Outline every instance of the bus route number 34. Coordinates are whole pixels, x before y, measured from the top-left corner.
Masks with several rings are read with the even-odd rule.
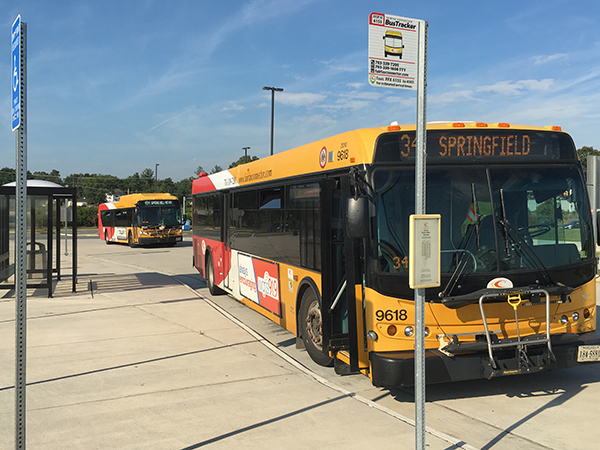
[[[375,315],[378,321],[403,321],[407,320],[407,311],[403,309],[399,310],[377,310]]]

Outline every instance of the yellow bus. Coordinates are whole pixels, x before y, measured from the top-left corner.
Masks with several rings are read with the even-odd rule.
[[[402,33],[398,31],[387,30],[383,36],[384,42],[384,57],[393,56],[397,56],[402,60],[404,46],[403,41]]]
[[[100,204],[98,210],[98,225],[99,237],[108,244],[115,243],[126,243],[132,247],[143,245],[163,244],[173,246],[182,241],[182,229],[180,204],[178,198],[167,193],[146,193],[142,194],[133,194],[121,196],[118,201]]]
[[[409,216],[415,212],[415,125],[392,126],[351,131],[211,175],[201,174],[193,183],[193,263],[206,280],[211,294],[226,293],[292,332],[317,364],[335,367],[338,373],[363,372],[375,386],[408,386],[414,383],[415,308],[414,291],[409,288]],[[498,123],[447,122],[427,124],[427,213],[441,214],[441,287],[425,289],[426,382],[430,383],[530,373],[594,363],[600,361],[600,339],[596,331],[596,247],[585,181],[571,137],[558,127],[540,127]]]

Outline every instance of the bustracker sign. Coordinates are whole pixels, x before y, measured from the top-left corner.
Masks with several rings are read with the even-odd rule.
[[[376,86],[402,89],[417,90],[418,34],[418,28],[419,20],[372,12],[369,17],[369,33],[368,50],[369,68],[368,72],[369,84]]]

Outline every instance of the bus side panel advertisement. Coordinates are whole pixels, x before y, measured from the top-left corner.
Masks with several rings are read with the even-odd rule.
[[[127,228],[123,227],[115,227],[114,229],[115,231],[115,235],[117,240],[121,240],[125,241],[128,239],[127,234]]]
[[[281,311],[280,304],[278,266],[276,264],[256,259],[239,253],[238,258],[238,266],[240,290],[240,294],[279,316]]]

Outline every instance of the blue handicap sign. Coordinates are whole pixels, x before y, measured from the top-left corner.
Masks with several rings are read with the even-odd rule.
[[[12,54],[11,58],[12,62],[11,76],[12,96],[11,110],[12,124],[12,131],[16,130],[20,125],[21,114],[20,107],[21,100],[20,91],[20,52],[21,30],[21,18],[19,14],[12,25],[12,38],[11,42]]]

